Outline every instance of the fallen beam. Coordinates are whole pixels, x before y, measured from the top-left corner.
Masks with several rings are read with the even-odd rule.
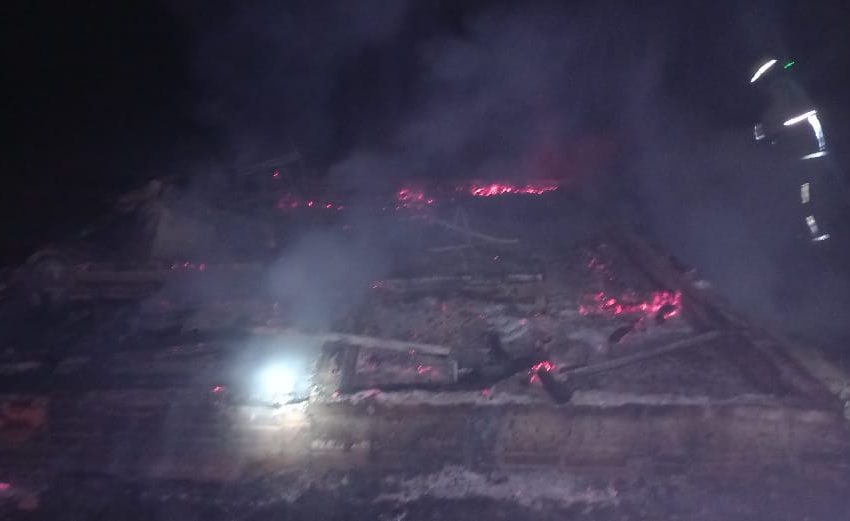
[[[478,232],[466,227],[458,225],[452,223],[432,216],[428,221],[434,224],[468,237],[478,239],[482,241],[497,244],[508,244],[513,245],[519,243],[519,239],[513,238],[502,238],[489,235]]]
[[[828,387],[791,358],[787,353],[787,346],[772,333],[762,329],[731,309],[710,291],[698,287],[666,258],[655,249],[627,230],[612,226],[608,234],[614,244],[653,281],[664,287],[678,287],[683,293],[683,311],[686,319],[699,330],[718,329],[734,329],[740,331],[747,347],[759,353],[763,364],[771,364],[776,368],[783,382],[799,391],[816,399],[831,399]]]
[[[444,285],[455,286],[459,284],[466,286],[498,286],[506,284],[530,284],[542,281],[545,277],[540,273],[513,273],[495,277],[479,277],[468,275],[454,275],[421,277],[401,279],[386,279],[379,282],[377,287],[381,289],[402,290],[425,288]]]
[[[712,331],[668,344],[657,348],[651,349],[630,355],[622,356],[608,361],[575,368],[562,371],[561,374],[568,376],[583,376],[596,374],[609,371],[615,369],[684,349],[694,347],[722,337],[725,333],[718,331]]]
[[[292,328],[262,327],[254,327],[249,329],[250,333],[255,335],[286,336],[302,337],[322,343],[341,343],[359,347],[378,348],[404,352],[414,351],[419,353],[440,356],[447,356],[452,352],[452,347],[431,344],[390,339],[334,332],[314,333],[308,333]]]

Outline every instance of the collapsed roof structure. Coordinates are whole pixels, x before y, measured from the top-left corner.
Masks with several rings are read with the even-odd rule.
[[[130,480],[237,483],[290,470],[313,472],[325,469],[434,472],[448,464],[475,471],[604,467],[622,470],[688,467],[722,475],[803,462],[814,474],[825,475],[845,466],[850,445],[840,388],[827,378],[831,368],[813,352],[793,350],[725,305],[704,282],[636,234],[606,222],[602,214],[552,183],[472,183],[439,189],[405,187],[393,195],[348,203],[338,196],[314,197],[286,192],[245,202],[239,214],[170,194],[167,184],[155,182],[121,200],[120,208],[139,223],[137,239],[123,241],[131,255],[89,237],[37,253],[6,285],[4,311],[9,321],[0,362],[0,430],[4,480],[20,490],[37,491],[62,476],[92,473]],[[283,176],[277,167],[261,167],[273,184]]]

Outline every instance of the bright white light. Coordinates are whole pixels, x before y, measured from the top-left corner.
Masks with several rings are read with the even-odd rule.
[[[806,120],[811,117],[816,115],[817,111],[816,110],[812,110],[794,117],[788,120],[783,123],[784,126],[791,126]]]
[[[801,203],[806,204],[810,201],[810,186],[808,182],[802,184],[800,188]]]
[[[817,237],[815,237],[811,240],[814,242],[820,242],[826,240],[830,238],[830,234],[826,233],[828,234],[823,234]]]
[[[824,157],[829,153],[826,151],[820,151],[814,153],[808,154],[802,157],[801,160],[806,160]]]
[[[765,136],[763,128],[763,124],[759,123],[754,126],[754,137],[756,141],[759,141],[765,138]]]
[[[753,83],[756,81],[775,64],[777,63],[777,59],[771,59],[760,66],[755,73],[751,79],[749,83]]]
[[[826,147],[824,135],[821,124],[816,114],[813,114],[807,118],[808,123],[810,124],[815,134],[818,144],[819,151],[824,151]]]
[[[280,399],[292,394],[294,390],[296,382],[296,372],[291,368],[281,364],[276,364],[265,368],[260,375],[260,385],[265,396],[273,400]]]

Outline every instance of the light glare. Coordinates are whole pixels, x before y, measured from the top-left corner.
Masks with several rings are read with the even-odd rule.
[[[265,368],[260,375],[260,384],[263,391],[266,395],[272,399],[276,399],[290,395],[294,391],[296,380],[296,375],[292,368],[286,366],[281,364],[277,364]]]

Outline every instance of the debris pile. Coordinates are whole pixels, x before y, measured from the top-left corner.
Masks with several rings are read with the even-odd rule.
[[[558,185],[473,185],[444,199],[412,188],[399,191],[392,203],[380,201],[366,219],[336,202],[339,198],[287,198],[284,211],[261,215],[242,229],[261,232],[215,249],[183,252],[178,256],[96,257],[95,248],[55,249],[35,257],[21,270],[24,294],[35,294],[34,307],[9,307],[0,359],[1,386],[12,405],[0,407],[3,417],[17,418],[23,443],[51,443],[66,434],[76,452],[68,458],[91,468],[114,456],[113,468],[138,470],[154,452],[169,478],[239,475],[246,468],[290,468],[316,461],[417,467],[449,462],[465,465],[393,484],[397,490],[381,500],[402,501],[422,485],[443,492],[457,486],[471,494],[528,494],[531,501],[608,501],[616,494],[587,498],[569,487],[532,494],[509,480],[485,487],[471,466],[566,465],[585,460],[603,464],[659,453],[668,460],[725,449],[736,459],[767,443],[759,433],[780,432],[768,442],[773,455],[808,449],[808,432],[825,433],[817,449],[828,454],[842,443],[827,412],[805,409],[813,385],[757,348],[740,325],[695,321],[694,298],[680,279],[651,276],[618,234],[593,220],[594,213],[570,204],[547,204],[536,220],[515,218],[537,199],[564,203]],[[336,238],[332,245],[298,256],[305,237]],[[180,234],[157,225],[156,233],[172,234],[162,244],[181,246]],[[334,212],[297,213],[311,202]],[[125,427],[127,438],[110,436],[116,425]],[[217,223],[202,223],[202,229],[218,233]],[[277,183],[285,174],[266,176]]]

